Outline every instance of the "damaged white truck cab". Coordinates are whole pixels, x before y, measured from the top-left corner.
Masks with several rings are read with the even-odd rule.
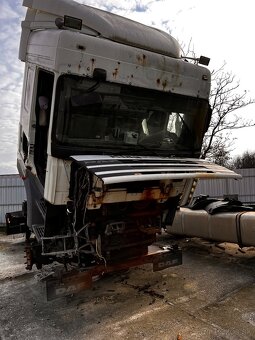
[[[177,206],[189,203],[197,178],[238,177],[235,173],[207,162],[198,159],[204,134],[210,121],[209,95],[210,87],[210,72],[204,67],[182,60],[180,47],[176,40],[164,32],[104,11],[67,0],[24,0],[22,4],[28,8],[22,27],[19,58],[25,62],[25,70],[19,136],[18,169],[24,179],[27,195],[27,222],[29,230],[35,234],[35,240],[27,247],[28,269],[35,263],[39,267],[54,260],[75,263],[81,268],[119,263],[135,258],[140,259],[148,256],[148,248],[155,240],[162,227],[171,223]],[[158,268],[165,267],[161,263]]]

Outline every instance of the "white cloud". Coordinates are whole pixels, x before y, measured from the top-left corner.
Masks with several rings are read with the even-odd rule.
[[[187,45],[191,38],[197,55],[203,54],[211,58],[211,68],[218,68],[224,61],[227,61],[227,68],[240,79],[242,88],[246,88],[250,93],[251,97],[255,97],[253,74],[253,64],[252,60],[255,48],[252,39],[252,35],[255,29],[253,2],[249,0],[238,1],[232,0],[231,4],[227,1],[217,0],[210,2],[202,0],[181,0],[177,1],[161,0],[79,0],[78,2],[114,12],[145,24],[157,27],[171,33],[183,43]],[[0,56],[0,104],[1,108],[0,117],[0,173],[16,172],[16,154],[17,136],[24,64],[18,60],[18,54],[20,34],[20,25],[25,15],[25,9],[21,4],[21,0],[1,0],[0,23],[1,27],[0,40],[1,51]],[[247,140],[253,140],[254,127],[238,133],[237,149],[247,148]],[[251,107],[241,113],[252,116],[254,108]],[[244,134],[247,138],[240,138]]]
[[[0,19],[8,20],[13,19],[19,19],[20,14],[16,7],[17,6],[17,2],[12,2],[5,0],[1,0],[2,4],[1,3]],[[14,6],[12,7],[11,8],[11,3]]]

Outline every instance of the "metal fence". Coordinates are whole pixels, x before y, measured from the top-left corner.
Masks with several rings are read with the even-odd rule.
[[[201,180],[199,181],[195,192],[195,196],[202,194],[217,198],[221,198],[225,196],[236,195],[240,201],[247,203],[251,203],[255,204],[255,169],[239,169],[235,171],[243,176],[242,180],[227,179]],[[21,210],[23,201],[26,200],[26,195],[23,182],[18,175],[0,175],[0,225],[5,223],[5,216],[6,212],[11,212]]]
[[[18,211],[22,209],[22,203],[26,198],[25,188],[24,187],[23,182],[18,175],[0,175],[0,225],[5,224],[5,214],[8,212]]]
[[[242,180],[227,179],[223,179],[201,180],[199,181],[195,191],[195,196],[202,194],[217,198],[221,198],[225,196],[232,196],[236,195],[241,202],[246,203],[255,203],[255,169],[254,168],[250,169],[238,169],[234,171],[242,175]]]

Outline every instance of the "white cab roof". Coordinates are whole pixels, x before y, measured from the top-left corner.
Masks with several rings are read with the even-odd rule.
[[[55,19],[59,17],[62,18],[66,15],[81,19],[83,24],[82,31],[86,34],[94,35],[117,42],[137,47],[175,58],[180,58],[180,47],[177,41],[170,35],[160,30],[156,29],[114,14],[69,0],[24,0],[22,5],[28,8],[26,17],[22,24],[22,33],[20,53],[20,59],[24,61],[25,53],[29,34],[32,30],[39,29],[56,27],[55,23]]]

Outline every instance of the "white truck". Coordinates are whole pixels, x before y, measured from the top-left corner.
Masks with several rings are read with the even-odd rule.
[[[84,284],[90,287],[93,276],[143,263],[153,262],[154,271],[181,263],[181,250],[177,247],[158,247],[152,246],[161,230],[172,223],[177,206],[189,204],[198,178],[239,178],[234,172],[199,159],[202,140],[210,120],[209,94],[210,90],[210,73],[208,69],[183,59],[178,42],[170,35],[155,28],[149,27],[117,15],[68,0],[24,0],[23,5],[28,9],[22,25],[19,57],[25,64],[24,81],[19,131],[18,170],[24,180],[27,196],[27,269],[56,261],[76,268],[76,277],[82,274],[76,287],[67,282],[65,287],[57,293],[69,292]],[[56,294],[49,285],[51,295]]]

